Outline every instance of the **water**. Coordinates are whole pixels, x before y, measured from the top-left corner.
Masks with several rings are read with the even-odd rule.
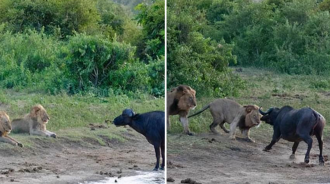
[[[118,179],[117,177],[107,178],[103,180],[99,181],[89,182],[79,183],[82,184],[165,184],[164,173],[165,172],[145,172],[137,171],[137,175],[133,176],[123,177]],[[117,180],[117,183],[114,181]]]

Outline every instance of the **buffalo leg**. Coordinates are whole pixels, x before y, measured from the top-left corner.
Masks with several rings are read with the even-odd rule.
[[[272,140],[271,143],[264,148],[264,151],[268,151],[272,149],[272,146],[278,141],[276,140]]]
[[[159,166],[160,154],[160,148],[158,144],[155,144],[154,146],[156,157],[156,165],[154,169],[152,170],[157,171],[158,171]]]
[[[303,142],[306,142],[308,146],[308,147],[305,157],[305,163],[309,163],[309,159],[310,151],[311,150],[313,141],[311,137],[307,134],[303,136],[300,137],[305,141]]]
[[[164,170],[165,166],[165,143],[163,142],[162,141],[161,148],[162,162],[160,170]]]
[[[323,146],[322,133],[316,133],[315,135],[317,139],[318,140],[320,153],[319,158],[319,163],[320,165],[324,165],[324,159],[322,154]]]
[[[280,132],[279,127],[275,128],[274,127],[274,131],[271,143],[265,147],[263,151],[267,151],[271,150],[273,145],[280,140],[281,133]]]
[[[295,157],[295,153],[299,144],[299,142],[294,142],[293,146],[292,147],[292,156],[291,154],[290,159],[294,159]]]

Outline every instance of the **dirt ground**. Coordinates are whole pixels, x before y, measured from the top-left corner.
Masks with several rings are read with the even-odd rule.
[[[292,143],[282,140],[275,144],[270,152],[262,151],[265,146],[269,144],[272,134],[270,131],[258,131],[250,136],[257,141],[252,144],[241,139],[231,140],[228,138],[228,134],[215,135],[211,133],[198,134],[194,136],[190,136],[179,134],[168,134],[168,165],[167,178],[171,177],[176,181],[167,183],[179,184],[183,180],[189,178],[199,183],[207,184],[224,183],[233,183],[252,184],[259,183],[266,184],[311,183],[330,183],[330,162],[328,160],[330,140],[328,139],[324,140],[324,146],[325,166],[319,166],[318,161],[318,156],[319,152],[317,140],[314,137],[313,147],[311,151],[310,164],[304,164],[303,161],[307,146],[304,142],[300,143],[294,160],[290,160]]]
[[[143,171],[151,171],[154,167],[155,159],[153,147],[146,141],[144,137],[131,129],[123,136],[127,141],[123,142],[112,140],[105,140],[108,146],[101,146],[95,140],[87,139],[80,141],[74,141],[60,136],[55,140],[49,141],[48,138],[41,138],[35,137],[31,138],[37,147],[26,147],[22,148],[5,145],[0,145],[0,184],[12,183],[33,184],[72,184],[77,184],[78,182],[99,180],[108,177],[121,177],[134,175],[136,170]]]

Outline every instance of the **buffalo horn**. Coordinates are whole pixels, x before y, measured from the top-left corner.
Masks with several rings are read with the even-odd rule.
[[[273,108],[268,109],[268,111],[267,112],[263,112],[260,107],[259,110],[260,114],[265,115],[270,113],[273,109]]]

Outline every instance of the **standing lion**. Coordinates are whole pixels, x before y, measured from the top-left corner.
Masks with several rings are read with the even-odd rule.
[[[12,129],[12,128],[9,116],[4,112],[0,111],[0,142],[3,142],[11,144],[15,146],[18,146],[23,147],[23,145],[14,139],[8,136]]]
[[[251,128],[260,124],[260,120],[261,116],[259,112],[259,107],[255,105],[247,105],[243,106],[232,100],[226,99],[217,99],[201,109],[201,110],[190,116],[188,118],[195,116],[201,113],[210,107],[210,111],[213,118],[213,122],[210,126],[210,130],[217,135],[219,133],[214,129],[219,125],[226,133],[230,133],[230,138],[235,140],[235,134],[237,126],[241,130],[247,141],[254,142],[249,136],[250,127]],[[230,132],[224,127],[224,123],[230,124]]]
[[[169,115],[179,115],[179,119],[182,124],[184,128],[184,133],[188,134],[189,135],[193,135],[189,130],[187,114],[188,115],[190,109],[194,109],[197,105],[196,100],[196,96],[195,98],[196,91],[190,87],[185,85],[179,85],[178,87],[174,88],[168,92],[167,93],[167,126],[170,130],[170,126]]]
[[[46,111],[42,105],[38,104],[34,106],[31,109],[30,113],[25,115],[24,117],[19,119],[15,119],[12,121],[12,125],[13,131],[20,133],[28,133],[31,135],[37,135],[51,137],[56,138],[56,134],[47,130],[46,125],[50,119]]]

